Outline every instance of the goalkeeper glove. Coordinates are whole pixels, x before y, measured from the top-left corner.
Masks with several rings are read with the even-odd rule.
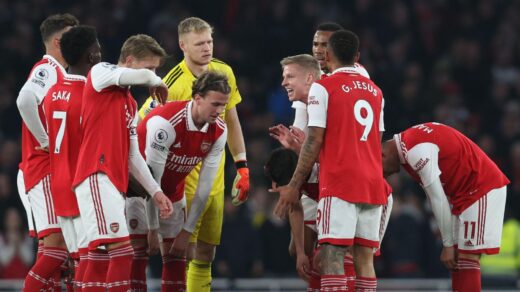
[[[231,192],[232,199],[232,203],[237,206],[243,203],[247,200],[250,186],[249,181],[249,170],[247,166],[247,161],[236,161],[235,163],[237,168],[237,174],[235,178]]]

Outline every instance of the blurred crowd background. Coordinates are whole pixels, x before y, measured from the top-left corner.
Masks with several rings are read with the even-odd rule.
[[[279,146],[268,135],[267,127],[278,123],[291,124],[294,115],[281,84],[280,60],[289,55],[310,53],[315,26],[324,21],[336,21],[359,35],[361,42],[361,61],[375,82],[382,88],[386,102],[385,114],[386,138],[417,123],[431,121],[441,122],[455,127],[478,143],[506,174],[511,181],[508,191],[506,222],[516,233],[516,241],[507,237],[507,252],[514,252],[518,260],[503,273],[517,273],[520,265],[520,150],[520,2],[501,0],[415,0],[403,1],[377,0],[256,0],[189,1],[107,0],[28,0],[18,1],[0,0],[0,226],[0,278],[19,278],[25,276],[34,258],[34,242],[27,236],[25,215],[16,189],[16,176],[20,159],[20,117],[15,103],[17,95],[33,64],[40,59],[44,52],[38,28],[42,20],[50,14],[68,12],[74,14],[81,22],[97,28],[103,52],[103,60],[115,63],[124,40],[134,33],[146,33],[156,37],[170,55],[159,73],[161,77],[183,58],[178,46],[177,23],[187,16],[199,16],[214,26],[214,56],[232,65],[243,100],[238,109],[246,141],[251,175],[252,188],[249,203],[237,208],[226,198],[222,245],[218,249],[214,269],[216,277],[264,277],[295,276],[294,263],[287,253],[290,229],[288,223],[273,216],[272,211],[276,196],[267,192],[268,184],[263,174],[263,164],[270,150]],[[448,277],[448,272],[439,262],[441,241],[426,198],[422,190],[405,175],[399,174],[388,179],[394,188],[394,207],[380,256],[375,260],[379,277]],[[160,258],[152,262],[152,275],[160,275]],[[235,174],[234,165],[228,165],[228,184]],[[136,93],[139,105],[145,100],[145,91]],[[483,273],[489,272],[483,263]]]

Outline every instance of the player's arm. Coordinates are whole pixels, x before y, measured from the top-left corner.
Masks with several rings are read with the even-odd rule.
[[[165,119],[159,116],[154,116],[148,120],[146,126],[147,129],[145,151],[146,157],[146,163],[149,167],[156,182],[160,185],[170,146],[172,145],[175,140],[176,134],[172,125]],[[149,230],[157,230],[159,227],[158,215],[158,210],[152,200],[148,200],[146,203],[146,207],[148,222],[148,226]]]
[[[305,280],[308,281],[309,276],[308,272],[310,267],[307,256],[305,252],[304,245],[304,232],[303,207],[300,200],[300,202],[293,205],[289,213],[289,222],[291,226],[292,236],[292,242],[294,245],[296,253],[297,266],[296,266],[298,274]]]
[[[247,200],[249,192],[249,170],[247,164],[246,149],[241,126],[236,107],[233,107],[226,112],[227,138],[229,149],[234,159],[237,170],[237,174],[233,183],[232,190],[232,194],[233,198],[232,203],[235,205],[239,205]]]
[[[148,69],[136,69],[121,67],[104,62],[96,65],[91,69],[92,84],[95,90],[99,92],[105,88],[112,86],[129,86],[140,85],[149,87],[151,95],[157,97],[161,103],[164,103],[166,99],[168,89],[160,77],[159,77],[152,71]]]
[[[300,152],[298,163],[296,169],[290,182],[287,186],[280,187],[274,190],[280,193],[280,197],[275,209],[275,214],[281,217],[284,217],[290,205],[295,204],[299,198],[299,191],[311,171],[314,164],[317,160],[323,141],[326,124],[328,101],[328,93],[324,87],[318,83],[314,83],[311,87],[309,94],[309,101],[316,100],[313,103],[309,102],[308,109],[309,118],[308,129],[308,134]]]
[[[295,108],[295,116],[293,124],[294,127],[296,127],[305,132],[307,128],[308,120],[308,116],[306,107],[303,103],[299,101],[294,101],[292,107]]]
[[[180,257],[185,257],[189,239],[195,228],[196,224],[202,213],[205,207],[211,191],[219,166],[225,146],[227,134],[225,130],[224,132],[213,145],[209,153],[203,160],[199,176],[199,179],[193,200],[190,208],[188,212],[188,216],[182,230],[178,234],[171,248],[170,252],[173,256]]]
[[[48,136],[44,126],[39,116],[38,107],[41,103],[49,89],[56,83],[57,79],[56,70],[60,70],[48,64],[41,64],[33,69],[28,79],[21,89],[16,101],[21,117],[29,130],[39,143],[41,148],[48,148]]]
[[[163,194],[160,186],[154,179],[144,159],[139,151],[138,140],[136,131],[137,121],[137,110],[131,126],[130,133],[129,166],[129,171],[143,187],[152,197],[156,205],[158,205],[161,217],[166,218],[170,216],[173,210],[171,201]]]
[[[422,186],[426,193],[430,201],[434,215],[438,223],[443,242],[443,246],[450,247],[455,244],[453,236],[452,215],[450,205],[442,185],[440,177],[441,172],[438,165],[438,157],[439,149],[437,145],[430,143],[421,143],[409,150],[407,154],[407,163],[411,166],[421,179]]]
[[[188,217],[183,229],[191,233],[192,233],[198,220],[204,209],[212,188],[213,182],[216,176],[225,146],[228,131],[224,130],[223,134],[216,140],[207,156],[203,160],[197,186],[194,197],[192,201],[191,207],[188,213]]]

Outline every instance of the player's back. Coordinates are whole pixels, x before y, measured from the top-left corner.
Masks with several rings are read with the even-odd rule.
[[[162,151],[162,143],[170,135],[176,136],[175,137],[168,149],[168,153],[163,175],[161,181],[161,186],[166,195],[174,202],[180,200],[184,196],[185,179],[192,170],[206,157],[215,141],[224,133],[225,125],[222,119],[218,118],[216,122],[212,124],[207,124],[207,128],[198,130],[191,126],[191,115],[190,111],[192,102],[188,101],[182,101],[178,102],[171,102],[161,107],[156,108],[138,125],[137,130],[141,154],[146,157],[145,147],[147,146],[147,125],[155,119],[160,118],[168,121],[168,127],[164,127],[154,133],[154,141],[148,141],[149,147]]]
[[[380,120],[382,108],[382,91],[369,79],[362,76],[354,70],[345,68],[318,82],[328,91],[327,117],[325,133],[320,159],[320,196],[335,195],[343,194],[349,202],[360,203],[382,204],[386,203],[386,195],[382,170],[381,142],[380,133]],[[318,101],[309,96],[309,104]]]
[[[56,214],[60,216],[74,216],[79,214],[76,197],[72,189],[72,182],[75,173],[81,142],[81,134],[80,115],[83,91],[86,80],[85,76],[75,75],[65,75],[62,81],[54,85],[48,92],[44,100],[44,104],[48,129],[49,141],[49,146],[50,166],[52,178],[51,186]]]
[[[107,79],[117,79],[119,67],[106,63],[100,63],[92,67],[87,77],[87,81],[84,88],[81,111],[81,121],[82,138],[76,173],[73,185],[77,185],[90,175],[97,172],[104,172],[120,192],[126,192],[128,185],[128,159],[130,143],[129,139],[137,108],[136,103],[127,87],[121,87],[102,80]],[[102,84],[100,89],[98,84]]]
[[[499,188],[509,183],[509,181],[492,160],[472,141],[464,135],[455,129],[443,124],[437,123],[426,123],[413,126],[400,134],[400,138],[403,143],[401,147],[406,147],[408,150],[421,143],[432,143],[438,147],[438,165],[441,172],[440,178],[447,196],[453,205],[453,210],[454,214],[458,214],[492,189]],[[416,173],[406,164],[405,168],[416,180],[420,181]]]

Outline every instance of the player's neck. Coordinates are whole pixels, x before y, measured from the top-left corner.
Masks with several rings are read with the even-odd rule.
[[[68,71],[69,74],[77,75],[86,76],[89,70],[89,69],[83,66],[69,66]]]
[[[65,68],[67,67],[67,64],[61,54],[58,50],[51,47],[47,47],[46,45],[46,55],[50,55],[51,56],[55,59]]]
[[[199,116],[197,111],[196,110],[195,106],[192,106],[191,113],[191,117],[192,121],[196,128],[200,130],[206,123],[206,122],[201,120]]]
[[[188,68],[192,74],[196,77],[200,76],[200,75],[208,70],[208,64],[203,65],[192,62],[189,58],[185,58],[185,61]]]

